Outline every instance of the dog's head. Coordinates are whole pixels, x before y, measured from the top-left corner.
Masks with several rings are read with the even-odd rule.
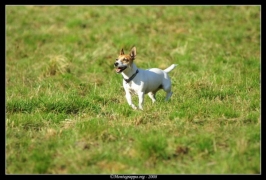
[[[130,54],[124,54],[124,52],[123,48],[121,49],[120,54],[116,60],[114,64],[117,73],[121,73],[122,72],[129,67],[131,67],[131,65],[134,59],[135,59],[136,53],[136,47],[133,47],[131,50]]]

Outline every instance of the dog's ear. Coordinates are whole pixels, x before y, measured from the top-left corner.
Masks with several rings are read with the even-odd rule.
[[[130,55],[133,60],[135,59],[136,53],[136,47],[133,47],[131,50]]]
[[[123,47],[120,52],[120,55],[124,55],[124,52]]]

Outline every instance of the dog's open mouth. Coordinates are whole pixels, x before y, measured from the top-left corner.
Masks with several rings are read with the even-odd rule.
[[[126,66],[124,67],[117,67],[116,70],[117,73],[120,73],[127,68]]]

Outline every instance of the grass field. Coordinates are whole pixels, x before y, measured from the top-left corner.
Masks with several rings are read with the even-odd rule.
[[[6,174],[261,174],[260,150],[261,144],[260,56],[261,52],[260,45],[260,6],[6,6]],[[135,60],[137,66],[144,69],[154,67],[165,68],[174,63],[179,65],[169,74],[172,80],[173,96],[169,102],[164,102],[165,92],[159,91],[157,95],[157,101],[154,105],[146,94],[143,111],[134,110],[127,104],[122,86],[122,75],[115,73],[113,65],[122,47],[127,54],[134,44],[137,49],[137,56]],[[134,95],[133,102],[138,105],[138,99]]]

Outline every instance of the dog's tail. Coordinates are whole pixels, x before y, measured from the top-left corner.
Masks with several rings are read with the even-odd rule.
[[[172,64],[172,65],[165,69],[164,71],[167,73],[168,73],[174,69],[178,64]]]

